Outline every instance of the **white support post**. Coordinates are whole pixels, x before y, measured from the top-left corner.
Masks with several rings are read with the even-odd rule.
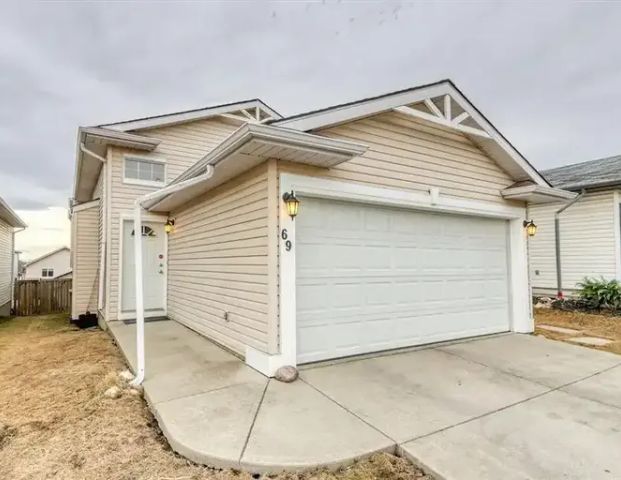
[[[530,297],[530,287],[528,277],[528,267],[527,242],[523,225],[523,218],[509,220],[509,237],[510,279],[512,331],[519,333],[530,333],[534,331],[534,323],[531,306]],[[523,213],[525,218],[526,212]]]
[[[140,385],[144,379],[145,371],[145,346],[144,323],[143,283],[142,266],[142,225],[141,221],[142,209],[140,202],[136,201],[134,209],[134,246],[135,268],[136,327],[136,359],[137,363],[136,376],[132,383],[135,385]]]
[[[428,109],[439,118],[444,118],[444,116],[441,111],[435,104],[431,99],[425,99],[424,102]]]
[[[462,112],[462,113],[453,119],[453,123],[457,125],[458,125],[465,120],[470,116],[467,112]]]
[[[444,112],[446,120],[451,121],[452,117],[451,106],[451,98],[449,95],[445,95],[444,98]]]

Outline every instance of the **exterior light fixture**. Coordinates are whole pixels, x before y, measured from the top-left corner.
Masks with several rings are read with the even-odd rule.
[[[535,236],[538,226],[533,222],[532,218],[530,221],[524,220],[523,225],[526,230],[528,236],[531,237]]]
[[[284,193],[282,198],[285,203],[287,210],[287,212],[293,220],[297,214],[300,202],[296,197],[293,190],[290,191],[292,192]]]
[[[172,233],[174,232],[175,220],[170,218],[166,221],[164,228],[165,232],[168,234]]]

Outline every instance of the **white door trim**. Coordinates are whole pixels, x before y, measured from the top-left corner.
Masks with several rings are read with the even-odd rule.
[[[532,332],[534,328],[529,299],[528,273],[525,232],[522,223],[526,216],[526,208],[496,203],[442,196],[437,188],[430,188],[429,193],[414,192],[301,175],[282,173],[279,180],[279,192],[288,192],[292,190],[299,195],[421,210],[432,212],[474,215],[508,220],[508,245],[511,330],[517,332]],[[246,364],[271,377],[280,366],[297,364],[296,287],[296,250],[295,221],[288,216],[284,203],[280,199],[279,266],[279,300],[280,355],[268,355],[249,346],[246,350]],[[287,230],[287,238],[291,243],[291,248],[287,251],[286,242],[282,237],[283,230]],[[299,215],[304,215],[304,201],[300,205]]]
[[[133,221],[133,215],[129,212],[120,214],[118,228],[119,226],[119,267],[117,273],[118,294],[117,309],[117,316],[118,320],[133,319],[135,314],[122,313],[122,304],[123,286],[122,277],[124,256],[123,243],[124,232],[123,227],[124,221]],[[161,311],[145,312],[145,317],[162,316],[167,315],[167,295],[168,273],[168,234],[165,233],[164,244],[166,265],[164,277],[164,307]],[[155,214],[143,213],[142,218],[142,222],[160,223],[165,224],[169,217]]]

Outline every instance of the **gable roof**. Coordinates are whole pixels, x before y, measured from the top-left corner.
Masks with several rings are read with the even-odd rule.
[[[12,209],[0,196],[0,219],[12,227],[17,228],[24,228],[27,226],[23,221]]]
[[[24,268],[45,259],[58,253],[65,250],[70,251],[69,247],[63,246],[45,254],[39,257],[24,264]]]
[[[578,191],[584,188],[609,187],[617,185],[621,185],[621,155],[618,155],[609,157],[587,161],[546,170],[541,172],[552,185],[559,188]]]
[[[254,99],[246,100],[211,106],[171,113],[145,117],[112,123],[98,125],[98,127],[122,131],[128,131],[155,128],[204,119],[215,116],[247,109],[258,108],[266,112],[274,119],[279,119],[283,116],[259,99]]]
[[[530,180],[539,185],[550,186],[546,180],[536,169],[494,126],[464,95],[450,79],[440,81],[364,99],[295,115],[270,122],[275,125],[306,131],[316,130],[348,122],[389,111],[399,111],[402,107],[416,103],[428,101],[434,98],[448,96],[478,127],[477,129],[446,120],[435,119],[436,122],[458,129],[492,158],[516,180]],[[432,115],[424,114],[430,120],[434,120]],[[406,107],[407,111],[413,109]]]

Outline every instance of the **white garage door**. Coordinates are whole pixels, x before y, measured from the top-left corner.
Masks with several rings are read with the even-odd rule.
[[[497,219],[430,213],[405,209],[387,208],[354,203],[305,198],[296,221],[297,335],[298,362],[301,363],[509,330],[508,270],[507,249],[507,222]]]

